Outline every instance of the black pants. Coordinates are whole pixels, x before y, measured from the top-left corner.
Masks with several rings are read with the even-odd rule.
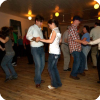
[[[97,67],[99,79],[100,81],[100,49],[98,54],[97,61]]]
[[[28,60],[29,63],[33,63],[33,57],[31,53],[31,49],[30,45],[26,45],[26,53]]]
[[[17,62],[18,50],[17,44],[15,42],[13,48],[13,49],[15,52],[15,56],[13,58],[12,64],[14,62],[18,63]]]
[[[19,45],[18,48],[18,56],[22,57],[24,54],[24,49],[23,45]]]
[[[5,54],[5,51],[0,50],[0,65],[1,63],[1,62]]]

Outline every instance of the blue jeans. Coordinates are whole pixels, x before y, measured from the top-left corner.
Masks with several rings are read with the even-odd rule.
[[[5,55],[2,60],[1,65],[1,66],[3,69],[6,75],[6,79],[10,78],[11,77],[15,77],[16,79],[17,75],[17,74],[14,69],[12,65],[12,61],[15,54],[13,51],[12,53],[6,54]]]
[[[48,63],[48,69],[51,79],[51,84],[52,86],[57,88],[58,87],[62,86],[62,85],[59,74],[57,67],[57,63],[60,56],[61,55],[49,54]]]
[[[91,46],[85,46],[83,47],[82,45],[82,52],[84,53],[86,61],[85,65],[85,69],[88,70],[87,59],[88,54],[91,48]]]
[[[71,76],[72,76],[76,77],[78,73],[83,73],[83,72],[85,68],[85,64],[86,60],[85,61],[85,56],[81,50],[81,52],[75,51],[73,52],[72,53],[73,58],[74,56],[73,68],[72,69]]]
[[[31,47],[31,51],[35,64],[35,77],[34,78],[35,84],[40,84],[41,82],[41,75],[45,65],[45,57],[44,48],[42,47]]]

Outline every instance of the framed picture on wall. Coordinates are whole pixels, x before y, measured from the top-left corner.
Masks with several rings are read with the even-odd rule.
[[[13,27],[14,34],[15,33],[19,36],[17,37],[21,36],[22,36],[22,35],[21,22],[16,20],[10,19],[10,26]]]

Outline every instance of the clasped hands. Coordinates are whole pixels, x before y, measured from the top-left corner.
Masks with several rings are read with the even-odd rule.
[[[36,37],[36,42],[38,42],[42,39],[40,37]]]

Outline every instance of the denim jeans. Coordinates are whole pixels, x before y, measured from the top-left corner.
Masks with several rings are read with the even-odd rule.
[[[72,69],[71,76],[75,76],[76,77],[78,73],[83,73],[83,72],[85,68],[85,64],[86,60],[85,61],[85,56],[81,50],[81,52],[75,51],[73,52],[72,53],[73,58],[74,56],[73,68]]]
[[[31,51],[33,58],[33,59],[35,63],[35,77],[34,78],[35,84],[40,84],[41,82],[41,75],[45,65],[45,57],[44,48],[42,47],[31,47]]]
[[[17,77],[17,74],[14,69],[12,65],[12,61],[15,54],[14,52],[10,53],[6,53],[2,60],[1,65],[1,66],[3,69],[6,75],[6,79],[10,78],[11,77]]]
[[[51,79],[51,84],[52,86],[57,88],[58,87],[62,86],[62,85],[59,74],[57,67],[57,63],[60,56],[61,55],[49,54],[48,63],[48,69]]]
[[[84,53],[86,61],[85,65],[85,69],[88,70],[87,59],[88,54],[91,48],[91,46],[85,46],[83,47],[82,45],[82,52]]]

